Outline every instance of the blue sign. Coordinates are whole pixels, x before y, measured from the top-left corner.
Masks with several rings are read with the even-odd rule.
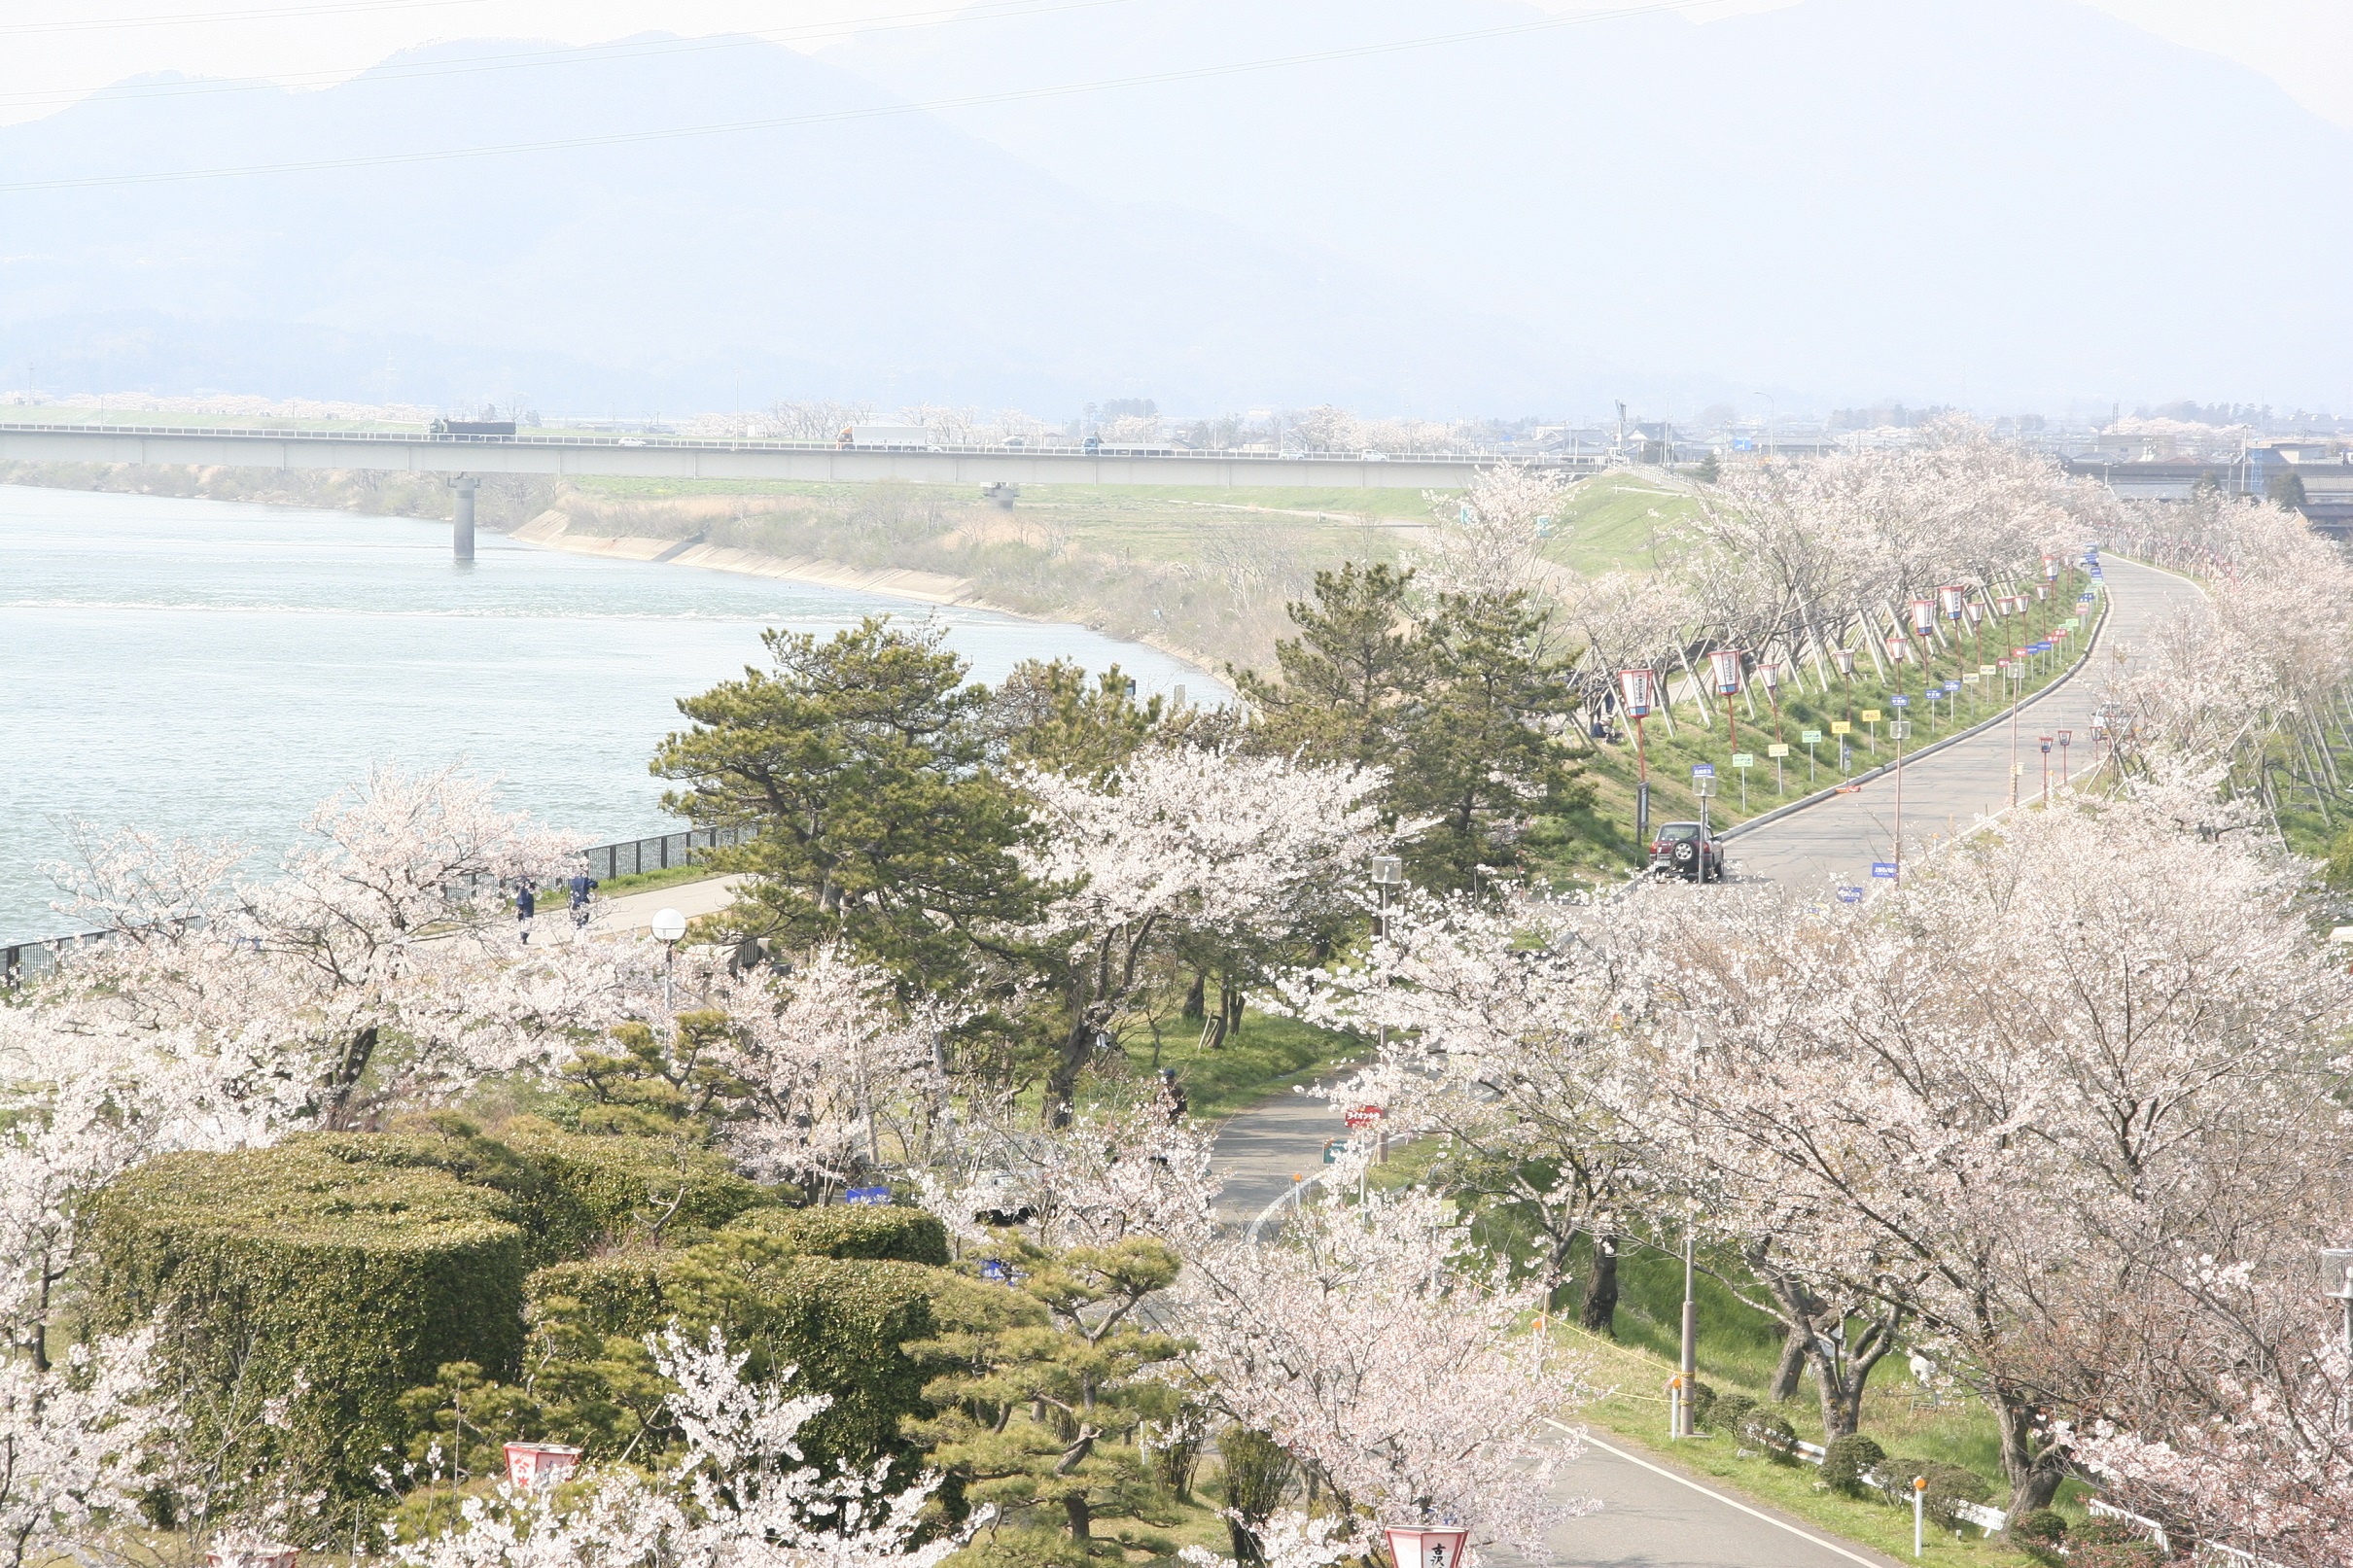
[[[1842,902],[1852,904],[1860,901],[1864,895],[1861,888],[1850,885],[1842,885],[1837,889],[1837,895]]]
[[[1896,862],[1879,862],[1876,861],[1872,863],[1871,876],[1876,879],[1892,880],[1897,876],[1898,868]]]
[[[2045,653],[2052,651],[2054,645],[2052,642],[2043,641],[2030,645],[2030,652]]]
[[[1892,705],[1899,708],[1908,707],[1910,702],[1908,694],[1898,693],[1891,698]]]
[[[873,1205],[888,1206],[891,1202],[891,1189],[886,1185],[849,1188],[845,1196],[847,1203],[855,1205]]]
[[[1002,1282],[1010,1283],[1013,1277],[1012,1272],[1004,1262],[998,1259],[986,1259],[981,1262],[981,1274],[983,1278]]]
[[[1737,451],[1752,451],[1754,447],[1753,439],[1747,437],[1735,437],[1732,448]]]
[[[1692,770],[1694,779],[1703,778],[1713,778],[1716,772],[1714,765],[1707,763],[1695,764]]]

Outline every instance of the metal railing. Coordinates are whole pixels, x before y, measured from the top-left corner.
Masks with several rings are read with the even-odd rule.
[[[757,836],[756,826],[696,829],[588,846],[580,852],[588,875],[606,883],[621,877],[690,865],[699,852],[737,846]],[[59,954],[79,948],[101,945],[111,939],[112,931],[92,930],[0,944],[0,986],[14,986],[55,967]]]

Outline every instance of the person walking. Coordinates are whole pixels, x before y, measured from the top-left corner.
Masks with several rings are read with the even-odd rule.
[[[571,878],[568,883],[569,904],[576,931],[584,931],[590,922],[590,898],[599,884],[596,879],[581,873]]]
[[[518,882],[515,899],[515,909],[522,945],[528,945],[536,913],[536,892],[528,881]]]

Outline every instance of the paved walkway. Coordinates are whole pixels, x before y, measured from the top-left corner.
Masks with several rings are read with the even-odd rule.
[[[2026,767],[2019,784],[2022,802],[2040,796],[2042,761],[2036,738],[2068,727],[2077,739],[2068,758],[2071,775],[2087,772],[2098,754],[2090,734],[2092,714],[2118,662],[2134,659],[2152,627],[2185,604],[2198,603],[2201,591],[2185,578],[2112,557],[2102,557],[2111,608],[2083,668],[2073,679],[2020,707],[2017,729],[2017,759]],[[1868,888],[1872,863],[1892,858],[1895,829],[1895,782],[1891,774],[1868,782],[1855,794],[1835,796],[1727,841],[1731,874],[1737,878],[1763,878],[1816,889],[1842,881]],[[1903,832],[1908,858],[2008,806],[2013,739],[2009,726],[1999,726],[1903,767]],[[2055,787],[2059,756],[2054,749],[2051,765]]]

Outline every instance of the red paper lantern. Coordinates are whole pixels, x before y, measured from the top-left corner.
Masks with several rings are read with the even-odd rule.
[[[1936,608],[1933,602],[1924,598],[1915,598],[1908,604],[1914,633],[1925,638],[1933,634]]]
[[[1949,619],[1958,619],[1963,615],[1966,602],[1966,589],[1958,585],[1946,585],[1939,588],[1938,595],[1943,613]]]
[[[579,1462],[582,1449],[560,1445],[525,1443],[509,1443],[504,1446],[509,1482],[522,1490],[532,1490],[560,1483]]]
[[[1395,1568],[1459,1568],[1468,1532],[1465,1528],[1432,1525],[1389,1526],[1385,1528]]]
[[[1629,717],[1645,717],[1656,706],[1658,677],[1655,671],[1647,669],[1624,669],[1617,673],[1621,704]]]
[[[1884,640],[1886,653],[1890,661],[1897,664],[1907,662],[1911,655],[1911,645],[1908,640],[1899,634],[1889,636]]]
[[[1731,649],[1718,649],[1707,653],[1711,674],[1718,694],[1726,696],[1738,693],[1741,688],[1741,652]]]

